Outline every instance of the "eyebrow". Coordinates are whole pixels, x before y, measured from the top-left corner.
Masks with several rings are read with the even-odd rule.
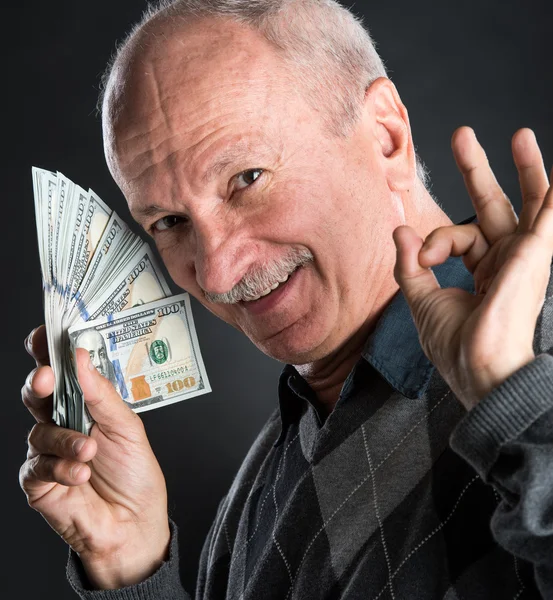
[[[158,214],[163,212],[167,212],[167,210],[157,206],[158,205],[150,205],[143,207],[138,207],[130,211],[133,216],[145,218],[156,216]]]
[[[227,148],[218,156],[217,160],[206,169],[201,178],[203,184],[207,184],[213,179],[218,176],[230,165],[246,158],[251,154],[251,148],[249,144],[243,142],[241,143],[233,144],[231,147]],[[255,168],[260,165],[251,165],[251,168]]]

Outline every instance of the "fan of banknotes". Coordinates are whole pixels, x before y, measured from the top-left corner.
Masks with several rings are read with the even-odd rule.
[[[43,280],[45,316],[50,361],[56,380],[53,402],[53,420],[60,426],[88,433],[93,423],[86,407],[76,374],[74,357],[75,347],[85,348],[98,371],[112,382],[122,399],[137,412],[159,407],[211,391],[199,346],[188,293],[169,297],[170,290],[150,248],[91,190],[86,191],[61,174],[33,167],[32,172],[40,263]]]

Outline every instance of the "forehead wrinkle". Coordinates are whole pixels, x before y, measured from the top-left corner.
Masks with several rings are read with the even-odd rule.
[[[237,100],[247,101],[251,105],[263,106],[274,91],[271,84],[274,69],[269,65],[257,65],[258,60],[248,52],[245,58],[249,59],[248,65],[251,69],[253,59],[256,65],[256,78],[242,75],[230,81],[221,76],[237,69],[234,64],[228,65],[226,61],[203,60],[201,72],[194,71],[195,62],[188,55],[183,63],[183,56],[175,57],[174,61],[179,63],[179,68],[176,73],[170,71],[178,66],[171,62],[172,56],[154,57],[136,61],[125,78],[128,82],[117,101],[121,108],[114,124],[122,120],[123,127],[150,121],[157,112],[161,113],[162,120],[152,131],[165,125],[171,133],[175,128],[175,116],[182,114],[184,98],[189,119],[194,120],[199,112],[211,112],[213,108],[225,111],[227,105],[235,106]],[[243,66],[244,57],[239,61],[237,56],[232,56],[233,62]],[[193,106],[186,102],[187,98],[193,99]],[[210,70],[210,77],[206,80],[206,69]],[[129,138],[121,138],[123,143]],[[192,88],[194,93],[190,94]]]
[[[163,117],[163,121],[169,131],[172,131],[172,127],[168,116],[165,111],[164,103],[160,91],[160,87],[158,79],[159,68],[156,65],[156,61],[151,59],[150,63],[152,71],[151,81],[155,100]]]
[[[167,104],[162,98],[158,77],[159,70],[156,65],[156,61],[149,60],[143,67],[151,69],[151,75],[147,72],[144,73],[149,78],[154,107],[149,115],[154,117],[158,115],[162,118],[156,119],[157,123],[154,127],[150,127],[145,133],[133,136],[128,140],[123,140],[122,144],[127,145],[131,145],[138,140],[144,140],[146,146],[145,150],[134,155],[132,160],[127,163],[127,167],[133,168],[133,164],[144,157],[150,157],[150,164],[155,164],[167,160],[170,167],[174,167],[173,160],[174,151],[170,152],[158,160],[154,158],[159,148],[164,145],[172,146],[171,141],[180,134],[174,127],[173,121],[170,117]],[[147,141],[152,139],[150,138],[163,127],[163,132],[161,135],[161,141],[153,146]],[[127,141],[132,143],[127,144]]]
[[[221,102],[221,98],[209,98],[186,114],[187,128],[184,122],[179,131],[177,124],[179,114],[184,111],[175,103],[174,108],[168,107],[164,109],[158,104],[158,110],[163,114],[163,121],[158,123],[147,131],[122,138],[119,135],[118,150],[119,159],[123,168],[129,168],[131,179],[139,177],[153,167],[169,159],[169,166],[175,169],[174,156],[177,152],[182,151],[190,154],[192,164],[197,161],[192,160],[193,155],[204,153],[200,148],[205,145],[210,145],[210,140],[215,136],[220,135],[221,131],[234,126],[243,127],[242,123],[236,120],[236,116],[232,110],[206,117],[214,112],[209,109],[214,102],[218,102],[224,108],[232,108],[232,104],[228,102]],[[185,137],[191,140],[181,146],[178,141]],[[132,120],[138,124],[142,124],[142,119],[136,118]],[[241,113],[241,117],[253,111],[249,109]],[[216,124],[216,128],[206,132],[212,124]],[[163,135],[163,130],[168,130],[170,135]],[[139,150],[132,150],[135,145],[139,146]],[[155,138],[161,139],[156,144]],[[203,119],[198,119],[203,114]],[[170,96],[179,97],[175,94]],[[194,139],[198,140],[192,143]]]

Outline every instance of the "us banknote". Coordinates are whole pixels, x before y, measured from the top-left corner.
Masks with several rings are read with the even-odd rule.
[[[121,322],[122,315],[131,316],[141,323],[152,310],[161,310],[156,301],[164,301],[177,312],[160,316],[155,327],[149,326],[153,336],[161,328],[160,337],[148,338],[149,366],[138,358],[144,355],[145,337],[127,334],[127,340],[112,337],[100,354],[112,354],[113,360],[99,361],[95,347],[88,350],[99,371],[114,383],[123,400],[137,411],[160,406],[211,390],[201,356],[188,296],[170,297],[170,289],[148,244],[130,230],[123,220],[91,190],[85,190],[60,173],[33,167],[32,172],[39,254],[43,282],[45,315],[50,361],[55,377],[53,420],[59,425],[85,432],[90,429],[91,422],[75,372],[73,351],[67,331],[89,330],[77,336],[85,344],[99,343],[105,329]],[[160,373],[168,374],[168,363],[177,374],[190,373],[186,376],[165,382],[165,391],[159,383]],[[159,360],[163,348],[168,348],[165,361]],[[169,321],[173,326],[172,333],[167,331]]]
[[[148,410],[207,393],[211,390],[200,351],[188,294],[185,293],[155,302],[138,306],[120,313],[107,315],[95,320],[74,326],[69,329],[69,337],[72,349],[83,348],[89,352],[92,362],[99,372],[110,380],[123,400],[137,412]]]

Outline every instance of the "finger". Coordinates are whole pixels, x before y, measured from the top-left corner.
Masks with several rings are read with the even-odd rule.
[[[135,436],[139,431],[143,432],[142,420],[124,403],[112,384],[108,379],[100,375],[90,360],[89,353],[85,350],[77,347],[76,356],[79,382],[81,386],[86,404],[93,419],[104,432],[110,431],[124,437]]]
[[[25,342],[25,347],[27,351],[35,360],[38,366],[48,365],[50,364],[49,360],[46,329],[43,324],[32,331],[26,339]]]
[[[38,367],[30,372],[21,391],[22,400],[37,422],[50,422],[52,419],[52,395],[54,387],[54,376],[51,367],[47,366]]]
[[[478,225],[473,224],[440,227],[432,231],[426,238],[419,254],[419,264],[424,267],[431,267],[445,262],[449,256],[462,256],[466,268],[473,274],[481,259],[489,252],[490,246]]]
[[[550,174],[550,186],[546,194],[543,202],[537,215],[532,228],[533,233],[542,239],[549,250],[550,255],[553,254],[553,167]]]
[[[531,129],[524,128],[517,131],[513,137],[512,144],[513,158],[518,171],[523,203],[519,223],[519,230],[523,232],[530,231],[549,187],[548,179],[543,160],[535,135]]]
[[[418,257],[423,241],[410,226],[399,226],[392,232],[397,251],[397,257],[394,272],[394,276],[406,298],[416,320],[416,312],[419,301],[436,289],[440,289],[440,285],[431,269],[423,267],[419,264]]]
[[[95,456],[97,449],[97,444],[95,440],[87,436],[72,430],[60,427],[52,423],[35,424],[28,437],[28,451],[27,458],[29,459],[42,454],[66,459],[70,461],[87,462],[91,460]]]
[[[90,478],[91,472],[90,467],[85,464],[58,458],[53,456],[44,455],[40,455],[26,461],[21,467],[19,477],[21,486],[29,498],[29,500],[42,496],[54,487],[56,483],[68,486],[77,486],[83,484]]]
[[[461,127],[454,132],[452,139],[452,148],[457,165],[463,176],[465,183],[478,217],[478,223],[488,242],[492,244],[499,239],[516,231],[518,224],[518,218],[511,203],[499,185],[491,169],[486,155],[482,147],[477,140],[473,130],[468,127]]]

